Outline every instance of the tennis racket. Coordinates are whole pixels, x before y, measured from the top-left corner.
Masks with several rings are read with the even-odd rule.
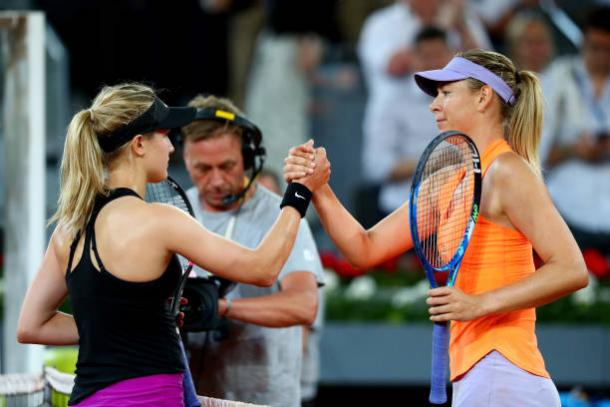
[[[479,153],[473,141],[465,134],[454,131],[448,131],[440,134],[428,145],[418,163],[411,186],[409,206],[410,229],[415,251],[423,266],[432,288],[445,285],[450,287],[454,284],[461,262],[473,232],[478,217],[481,191],[481,174]],[[431,383],[429,401],[434,404],[443,404],[447,401],[446,389],[448,362],[448,323],[435,323],[433,329]]]
[[[170,177],[158,183],[147,183],[145,199],[148,202],[152,202],[168,204],[176,207],[195,218],[193,209],[184,191],[177,182]],[[180,301],[186,282],[193,267],[193,263],[182,256],[178,255],[182,270],[179,281],[174,291],[170,305],[170,311],[172,316],[177,317],[179,312]],[[193,379],[189,367],[188,358],[182,340],[179,341],[185,369],[183,384],[185,397],[185,405],[188,407],[201,405],[197,398]],[[178,334],[180,330],[177,328]]]
[[[158,183],[147,183],[145,199],[148,202],[152,202],[168,204],[178,208],[194,218],[195,216],[193,209],[187,197],[185,192],[175,180],[170,177]],[[193,267],[193,263],[182,256],[177,255],[183,271],[172,297],[170,308],[172,315],[177,316],[179,311],[180,301],[184,287]]]

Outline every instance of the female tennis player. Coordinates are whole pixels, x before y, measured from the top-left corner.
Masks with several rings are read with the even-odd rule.
[[[288,191],[283,201],[284,208],[265,240],[253,251],[213,234],[181,210],[168,205],[147,203],[143,199],[147,182],[158,182],[166,178],[170,153],[174,151],[166,129],[183,126],[195,118],[196,109],[167,107],[149,87],[135,83],[102,88],[89,109],[78,112],[69,125],[63,155],[59,206],[53,218],[57,224],[38,272],[26,295],[18,324],[19,342],[53,345],[80,344],[74,389],[69,404],[75,406],[183,406],[182,374],[184,370],[174,320],[166,306],[181,273],[175,252],[217,275],[231,280],[264,286],[272,284],[289,254],[310,194],[317,185],[307,180]],[[69,294],[75,316],[59,312],[58,308]],[[303,199],[294,198],[295,191]]]
[[[495,52],[473,50],[456,55],[444,69],[416,73],[415,79],[422,90],[435,97],[430,106],[440,131],[456,130],[471,136],[481,154],[483,178],[481,208],[478,222],[462,263],[455,287],[442,287],[430,290],[428,299],[430,318],[434,322],[451,321],[450,342],[450,367],[453,386],[453,406],[560,406],[558,393],[545,367],[535,336],[535,308],[586,286],[588,282],[587,271],[581,254],[569,230],[553,205],[541,178],[537,151],[542,127],[542,96],[538,80],[532,72],[517,70],[509,58]],[[339,249],[354,265],[365,268],[400,254],[414,246],[409,232],[409,204],[405,204],[369,230],[364,230],[340,203],[326,184],[315,191],[313,201],[325,229]],[[317,178],[316,169],[311,169],[311,154],[314,150],[311,142],[292,149],[286,161],[285,177],[288,181]],[[533,248],[545,264],[536,270],[533,262]]]

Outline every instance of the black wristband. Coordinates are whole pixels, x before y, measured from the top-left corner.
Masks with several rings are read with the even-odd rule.
[[[301,217],[304,217],[307,211],[308,206],[311,199],[312,195],[311,191],[304,185],[296,182],[291,182],[288,186],[284,194],[280,207],[281,209],[285,206],[290,206],[296,209],[300,213]]]

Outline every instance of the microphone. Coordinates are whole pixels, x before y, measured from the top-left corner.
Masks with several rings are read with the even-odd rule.
[[[264,157],[260,157],[260,161],[258,166],[255,165],[253,169],[252,175],[249,180],[245,188],[236,194],[231,194],[223,198],[222,202],[224,206],[228,206],[232,204],[240,199],[245,195],[252,185],[254,181],[262,169],[264,161]],[[264,154],[264,147],[263,152]]]
[[[224,206],[228,206],[232,204],[240,199],[246,194],[248,189],[249,189],[249,184],[248,187],[244,188],[243,190],[236,194],[230,194],[223,198],[222,203]]]

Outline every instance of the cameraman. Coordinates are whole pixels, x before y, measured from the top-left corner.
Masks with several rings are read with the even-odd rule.
[[[302,354],[302,325],[310,326],[315,321],[318,302],[318,286],[322,284],[322,271],[318,253],[307,223],[303,219],[294,248],[275,283],[267,289],[239,283],[218,303],[219,315],[226,320],[222,330],[205,333],[190,333],[191,367],[199,395],[283,407],[300,405],[300,378]],[[188,190],[187,194],[198,220],[208,229],[248,247],[256,247],[271,227],[279,213],[280,197],[248,180],[246,170],[252,168],[255,173],[259,170],[260,147],[252,135],[252,125],[230,101],[212,96],[198,96],[188,104],[212,113],[204,120],[198,120],[183,128],[185,165],[195,186]]]

